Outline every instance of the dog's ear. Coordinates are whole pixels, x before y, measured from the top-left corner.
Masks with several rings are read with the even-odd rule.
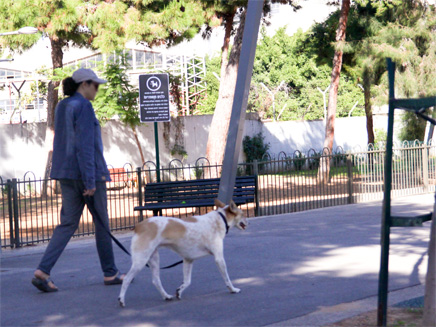
[[[235,204],[233,200],[231,200],[229,206],[230,211],[234,213],[237,213],[238,209],[237,205]]]
[[[216,199],[215,198],[214,203],[217,208],[221,208],[225,207],[225,204],[218,199]]]

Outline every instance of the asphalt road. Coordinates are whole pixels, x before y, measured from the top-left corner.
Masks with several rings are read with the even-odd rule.
[[[151,282],[151,276],[147,267],[139,274],[127,292],[125,308],[119,307],[117,300],[120,286],[104,286],[93,239],[73,239],[52,271],[52,278],[60,290],[55,293],[41,293],[30,284],[31,278],[44,250],[45,245],[11,250],[3,250],[1,257],[1,326],[212,326],[319,325],[332,322],[328,308],[336,308],[336,315],[343,305],[373,299],[377,296],[380,259],[380,239],[381,201],[326,208],[291,214],[252,218],[246,231],[231,230],[225,240],[225,256],[230,277],[235,286],[242,289],[241,294],[230,294],[225,285],[211,256],[194,262],[192,285],[184,292],[182,300],[164,302]],[[394,228],[391,237],[389,289],[394,293],[410,289],[421,291],[425,277],[430,223],[426,223],[424,227]],[[434,196],[430,194],[403,198],[393,201],[393,213],[409,215],[422,214],[433,210]],[[182,266],[161,271],[162,282],[168,293],[173,294],[182,281]],[[118,267],[125,273],[130,267],[130,258],[114,245]],[[180,259],[168,250],[161,250],[161,266],[172,263]],[[130,246],[131,233],[116,234],[125,246]],[[317,323],[309,319],[317,313]]]

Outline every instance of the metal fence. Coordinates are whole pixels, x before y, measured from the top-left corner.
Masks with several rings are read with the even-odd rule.
[[[351,152],[337,151],[333,154],[311,150],[304,154],[298,150],[291,154],[280,153],[275,159],[268,155],[261,162],[239,164],[238,175],[247,175],[256,174],[258,178],[258,189],[259,215],[273,215],[382,199],[384,170],[385,151],[382,146],[365,151]],[[57,181],[34,178],[34,174],[29,172],[21,179],[3,180],[0,176],[0,230],[2,247],[18,247],[48,241],[51,237],[53,230],[59,223],[60,211],[62,202],[60,188]],[[152,215],[152,211],[136,212],[133,208],[140,204],[141,189],[143,185],[149,182],[183,180],[220,177],[222,166],[210,165],[206,158],[199,158],[194,165],[185,165],[179,160],[174,160],[166,167],[158,170],[154,162],[147,162],[141,167],[134,170],[129,163],[122,168],[110,167],[112,182],[107,182],[108,194],[108,210],[111,230],[129,230],[139,221]],[[392,197],[434,192],[436,181],[436,146],[416,144],[403,144],[394,148]],[[179,217],[201,214],[213,208],[181,208],[163,210],[163,215]],[[89,235],[95,233],[91,215],[85,210],[75,236]],[[324,163],[330,166],[329,183],[320,183],[318,177],[319,165]],[[254,217],[254,203],[241,206],[248,217]]]

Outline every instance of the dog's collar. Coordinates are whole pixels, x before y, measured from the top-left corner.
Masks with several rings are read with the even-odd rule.
[[[226,229],[226,234],[227,234],[229,230],[229,226],[226,218],[222,213],[218,211],[218,213],[221,217],[225,225]]]

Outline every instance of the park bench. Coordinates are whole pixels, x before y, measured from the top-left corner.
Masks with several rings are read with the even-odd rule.
[[[140,194],[140,202],[144,204],[133,209],[139,211],[144,210],[151,210],[156,217],[160,213],[162,209],[212,207],[214,206],[214,201],[218,196],[220,178],[214,178],[210,179],[202,179],[179,181],[148,183],[144,185],[143,200]],[[249,203],[255,203],[255,216],[258,211],[257,186],[257,176],[251,175],[249,176],[237,176],[235,182],[234,193],[232,198],[236,205],[241,205]]]
[[[122,189],[126,187],[131,187],[131,186],[136,184],[136,174],[133,172],[128,172],[123,168],[108,168],[111,178],[112,182],[108,182],[107,187],[108,190],[118,190]]]

